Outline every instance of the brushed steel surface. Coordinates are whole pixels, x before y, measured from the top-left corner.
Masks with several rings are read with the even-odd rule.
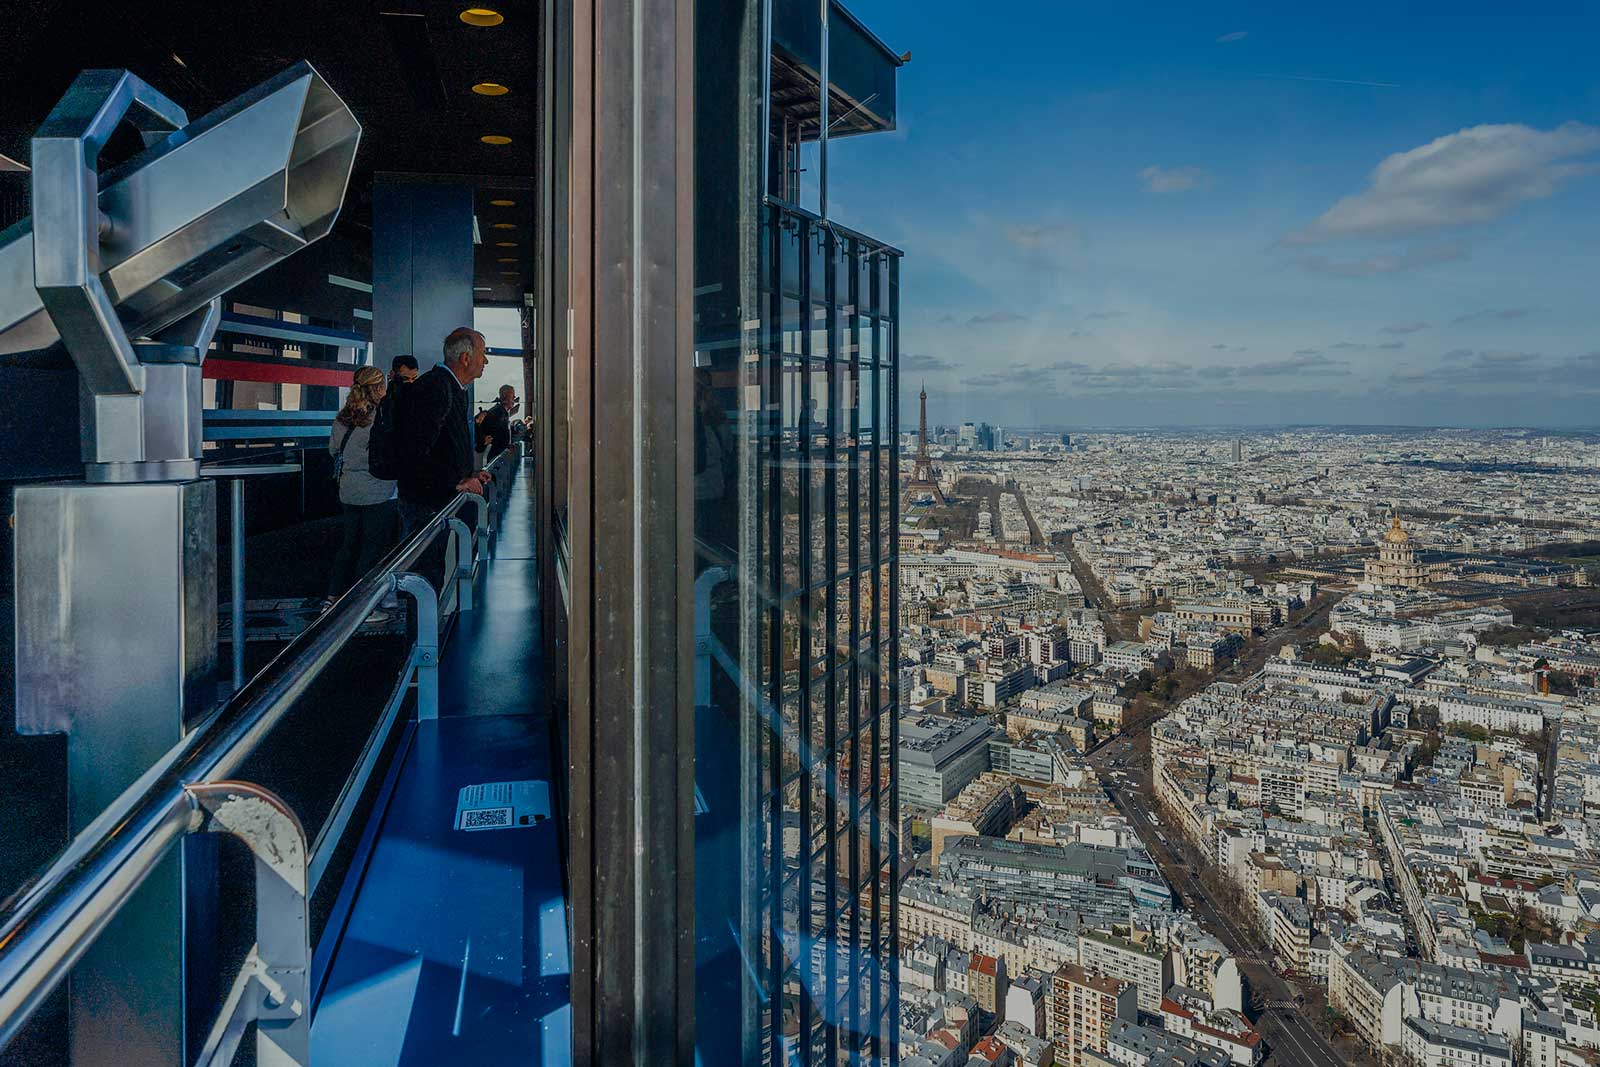
[[[17,730],[23,734],[67,733],[69,828],[77,834],[182,738],[186,721],[213,704],[216,657],[215,485],[210,480],[129,485],[76,483],[19,487],[16,491],[16,640]],[[183,1051],[182,858],[173,854],[160,862],[80,961],[70,1003],[70,1037],[75,1065],[164,1062]]]

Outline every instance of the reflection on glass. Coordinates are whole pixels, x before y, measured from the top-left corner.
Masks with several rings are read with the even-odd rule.
[[[838,234],[793,208],[771,207],[763,220],[759,279],[760,329],[748,328],[736,307],[725,311],[723,331],[738,343],[707,348],[708,318],[700,316],[702,367],[696,371],[696,531],[713,654],[697,720],[697,738],[712,730],[719,762],[697,761],[697,785],[706,793],[705,774],[723,776],[710,790],[730,805],[728,843],[716,852],[698,851],[697,886],[718,886],[719,915],[697,906],[699,921],[728,933],[696,932],[702,948],[701,980],[741,1007],[698,1019],[698,1028],[749,1024],[753,1031],[733,1043],[745,1056],[716,1063],[849,1063],[852,1049],[885,1063],[892,1047],[885,987],[880,954],[895,941],[887,908],[864,905],[889,873],[882,814],[890,802],[888,754],[879,717],[888,703],[884,584],[892,570],[892,447],[878,440],[891,394],[871,359],[894,360],[892,348],[870,357],[865,349],[893,341],[882,325],[894,309],[877,303],[889,290],[879,278],[889,257],[860,237]],[[697,815],[697,841],[722,821]]]

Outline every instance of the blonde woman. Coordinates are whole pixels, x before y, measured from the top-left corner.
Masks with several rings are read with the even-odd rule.
[[[369,438],[376,410],[387,389],[384,373],[376,367],[366,366],[357,369],[345,404],[334,420],[327,449],[334,458],[335,476],[344,513],[344,535],[333,562],[328,589],[329,601],[343,593],[374,566],[395,543],[399,531],[395,481],[373,477],[368,464]]]

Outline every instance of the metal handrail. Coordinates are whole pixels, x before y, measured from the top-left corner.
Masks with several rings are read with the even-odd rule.
[[[516,450],[509,450],[488,467],[495,478],[485,497],[463,492],[318,617],[236,693],[161,758],[69,843],[58,857],[0,906],[0,1049],[5,1048],[178,839],[204,825],[205,815],[191,789],[197,785],[224,780],[248,758],[382,602],[397,589],[398,576],[408,571],[468,502],[478,505],[480,528],[508,488],[500,482]]]

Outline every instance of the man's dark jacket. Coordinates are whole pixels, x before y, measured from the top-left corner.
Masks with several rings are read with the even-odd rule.
[[[498,400],[486,412],[483,421],[477,428],[477,436],[480,441],[487,437],[489,444],[488,460],[492,460],[508,448],[510,441],[509,413],[503,403]]]
[[[474,472],[475,462],[471,421],[468,410],[467,392],[445,365],[439,363],[404,390],[404,400],[400,414],[400,433],[404,466],[397,483],[402,498],[421,504],[441,506],[453,498],[458,484]]]

